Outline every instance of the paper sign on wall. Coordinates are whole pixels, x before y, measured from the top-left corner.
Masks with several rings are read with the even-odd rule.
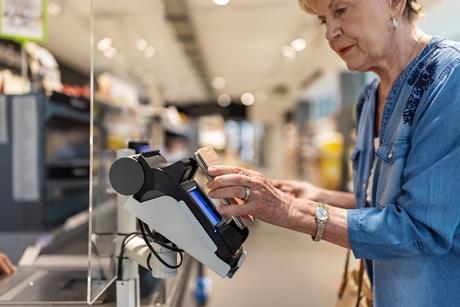
[[[0,145],[3,145],[8,143],[8,122],[6,103],[6,96],[2,95],[1,97],[0,95]]]
[[[0,19],[0,36],[25,41],[23,40],[40,41],[45,40],[46,32],[46,0],[1,0],[0,3],[1,12]]]
[[[38,157],[38,105],[37,96],[17,96],[12,99],[13,116],[12,117],[12,148],[13,170],[13,199],[16,201],[35,201],[39,200],[39,180]]]

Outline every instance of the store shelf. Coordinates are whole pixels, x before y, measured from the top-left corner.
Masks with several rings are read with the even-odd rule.
[[[125,108],[116,105],[102,100],[96,100],[95,103],[96,107],[101,109],[105,111],[114,112],[121,112],[125,110]]]
[[[70,178],[66,179],[48,179],[47,184],[49,188],[67,190],[85,188],[89,188],[89,178]]]
[[[53,117],[58,117],[65,118],[70,120],[79,121],[85,123],[90,123],[90,116],[89,112],[80,111],[76,110],[69,106],[64,105],[50,100],[46,102],[45,111],[45,119],[48,120]]]

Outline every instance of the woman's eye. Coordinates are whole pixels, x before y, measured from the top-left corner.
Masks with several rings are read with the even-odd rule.
[[[347,7],[342,7],[335,10],[335,15],[339,17],[345,14],[347,10]]]

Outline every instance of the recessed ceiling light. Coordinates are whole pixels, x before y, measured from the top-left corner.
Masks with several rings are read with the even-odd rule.
[[[230,0],[213,0],[214,4],[221,6],[225,6],[225,5],[229,4]]]
[[[248,92],[245,92],[241,97],[241,101],[243,105],[249,106],[255,103],[255,99],[254,95]]]
[[[145,51],[148,45],[147,41],[144,39],[141,38],[136,41],[136,45],[137,49],[141,51]]]
[[[112,47],[109,47],[109,48],[103,51],[104,56],[108,58],[109,59],[113,59],[117,56],[118,52],[116,48]]]
[[[104,51],[108,49],[112,46],[112,40],[109,38],[108,37],[101,39],[97,44],[97,49],[100,51]]]
[[[62,13],[62,8],[58,5],[54,3],[49,3],[47,9],[48,13],[53,16],[60,16]]]
[[[282,53],[285,58],[289,60],[291,60],[295,58],[296,56],[296,51],[290,46],[286,46],[282,48]]]
[[[218,96],[217,101],[218,105],[222,107],[228,107],[231,103],[231,97],[229,95],[225,94],[222,94]]]
[[[155,51],[156,51],[154,47],[153,46],[149,46],[145,49],[145,53],[144,53],[146,58],[150,58],[154,56],[155,55]]]
[[[299,52],[305,49],[306,47],[306,41],[304,39],[300,38],[297,39],[291,42],[291,47],[297,52]]]
[[[222,77],[215,77],[212,81],[212,86],[216,89],[223,89],[226,85],[226,80]]]

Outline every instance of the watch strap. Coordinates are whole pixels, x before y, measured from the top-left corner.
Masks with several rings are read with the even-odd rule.
[[[317,218],[316,217],[317,226],[316,233],[314,237],[312,236],[313,241],[318,242],[321,240],[324,233],[324,232],[328,219],[326,220],[320,220]],[[321,203],[317,206],[326,210],[327,212],[326,204],[322,203]]]
[[[326,224],[325,222],[321,221],[319,222],[317,222],[317,228],[316,233],[313,239],[313,241],[317,241],[316,242],[320,241],[324,233],[325,228]]]

